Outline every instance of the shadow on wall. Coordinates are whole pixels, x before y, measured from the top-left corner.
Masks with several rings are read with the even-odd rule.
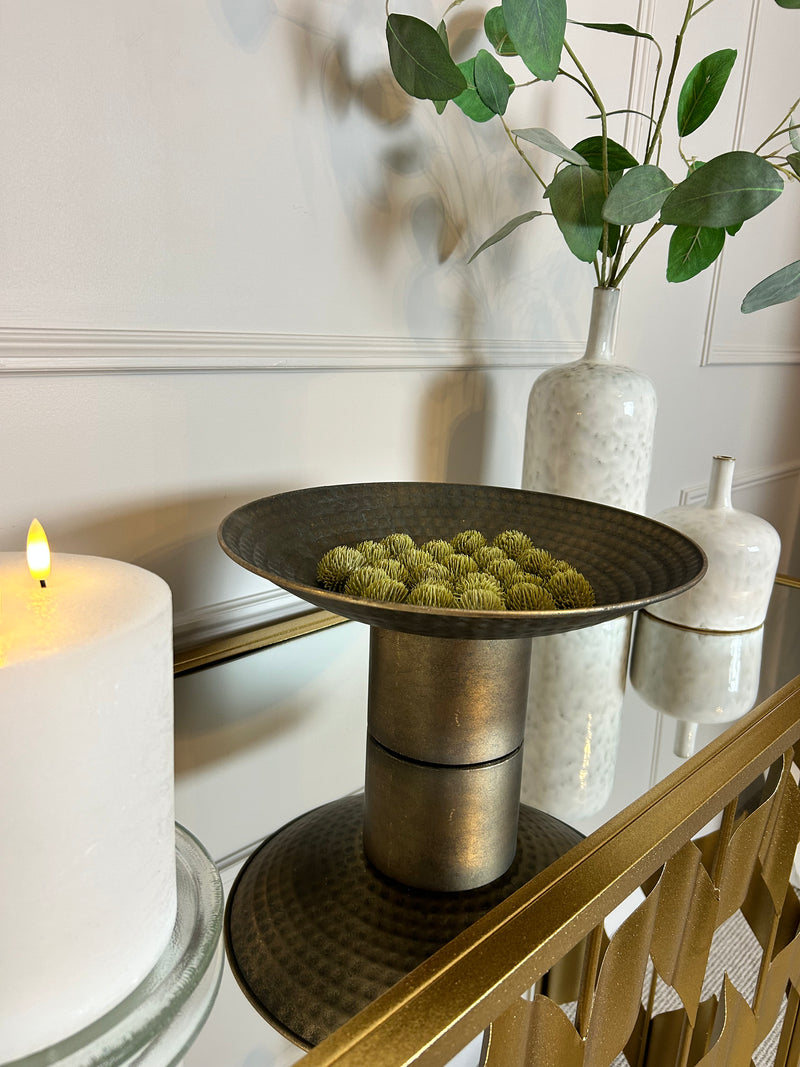
[[[251,500],[296,488],[292,485],[279,485],[272,483],[211,492],[181,500],[154,501],[103,512],[92,512],[48,531],[54,551],[112,557],[143,567],[161,576],[171,587],[175,613],[196,610],[260,590],[258,584],[269,585],[231,561],[218,544],[217,531],[220,522],[236,507]]]
[[[237,45],[250,53],[256,51],[263,41],[277,12],[274,0],[208,0],[208,7],[214,19],[225,35]]]
[[[488,438],[492,417],[491,384],[484,372],[477,370],[448,372],[436,376],[421,400],[421,407],[418,466],[421,480],[473,484],[483,484]]]

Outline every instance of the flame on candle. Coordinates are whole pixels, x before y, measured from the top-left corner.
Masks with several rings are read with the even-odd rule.
[[[49,545],[44,529],[38,519],[34,519],[30,525],[27,540],[27,562],[32,577],[39,580],[42,587],[46,584],[45,579],[50,575],[51,561]]]

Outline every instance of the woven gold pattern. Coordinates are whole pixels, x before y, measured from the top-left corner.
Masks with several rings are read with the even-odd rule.
[[[450,943],[311,1052],[304,1067],[403,1067],[440,1067],[483,1030],[483,1067],[608,1067],[615,1063],[641,1067],[750,1067],[751,1062],[800,1064],[800,901],[789,880],[800,833],[800,804],[794,748],[800,737],[800,677],[751,712],[674,773]],[[713,990],[708,988],[707,967],[720,926],[740,921],[761,959],[748,989],[721,971]],[[605,935],[604,919],[639,886],[641,900],[610,938]],[[768,1061],[753,1055],[769,1034],[772,1048]],[[696,838],[717,814],[717,829]],[[673,998],[668,1009],[659,1008],[665,990]],[[751,782],[747,805],[738,800]]]
[[[788,985],[792,1010],[786,1015],[776,1065],[797,1063],[797,1052],[790,1056],[800,977],[800,904],[789,880],[796,846],[800,837],[800,792],[791,773],[792,752],[783,757],[765,787],[766,797],[752,813],[724,818],[720,829],[697,841],[688,841],[668,860],[643,901],[604,945],[597,971],[585,970],[578,1002],[584,1006],[574,1025],[556,1002],[537,992],[532,1001],[522,999],[493,1023],[483,1067],[505,1067],[547,1064],[581,1067],[608,1067],[621,1052],[632,1067],[749,1065],[755,1048],[766,1038],[781,1010]],[[762,948],[762,958],[752,1002],[748,1002],[726,974],[717,995],[700,1000],[714,932],[739,909]],[[682,1008],[654,1014],[652,993],[659,978],[678,994]],[[643,983],[648,960],[652,961],[648,983]]]

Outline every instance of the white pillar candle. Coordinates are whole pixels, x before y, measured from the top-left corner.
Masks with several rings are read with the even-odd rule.
[[[83,1029],[127,996],[149,973],[168,943],[176,912],[173,783],[171,594],[167,585],[154,574],[114,560],[55,554],[45,589],[30,575],[24,553],[0,553],[0,983],[0,1064],[30,1054]]]

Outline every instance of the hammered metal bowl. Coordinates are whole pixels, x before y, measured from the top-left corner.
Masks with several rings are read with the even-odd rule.
[[[625,614],[687,590],[701,578],[707,565],[703,551],[692,541],[670,527],[640,515],[585,500],[499,487],[437,483],[385,482],[323,486],[280,494],[250,502],[231,513],[221,524],[218,540],[234,561],[313,604],[345,617],[380,627],[429,636],[487,639],[519,638],[558,633],[595,624]],[[463,529],[479,529],[489,540],[504,529],[522,529],[535,544],[570,562],[589,579],[596,593],[596,606],[586,609],[528,612],[469,611],[379,602],[327,591],[316,584],[316,563],[330,547],[371,539],[378,540],[393,532],[408,532],[418,544],[433,538],[449,539]]]

